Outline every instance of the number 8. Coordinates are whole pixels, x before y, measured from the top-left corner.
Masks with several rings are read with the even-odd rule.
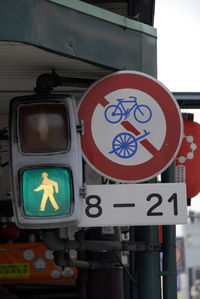
[[[101,203],[101,198],[97,195],[91,195],[86,198],[87,209],[86,207],[85,211],[87,216],[91,218],[95,218],[101,216],[102,212],[102,209],[100,205]],[[97,209],[97,213],[94,214],[90,213],[90,209],[92,208],[96,208]],[[93,198],[95,198],[97,202],[95,204],[90,202],[90,200]]]

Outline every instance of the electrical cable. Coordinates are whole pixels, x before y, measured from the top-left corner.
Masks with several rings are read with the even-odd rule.
[[[121,262],[121,260],[117,254],[117,253],[116,251],[112,251],[112,253],[115,257],[124,270],[127,274],[134,287],[136,286],[136,280],[134,278],[128,270],[126,266]]]

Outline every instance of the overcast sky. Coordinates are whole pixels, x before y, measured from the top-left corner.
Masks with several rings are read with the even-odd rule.
[[[157,28],[158,42],[158,78],[169,90],[173,92],[177,91],[182,92],[186,91],[191,92],[200,92],[200,0],[156,0],[156,6],[154,26]],[[200,192],[196,197],[192,199],[192,204],[191,209],[200,212]],[[200,124],[200,110],[195,110],[195,115],[194,120]]]
[[[158,79],[172,91],[200,91],[200,15],[200,0],[156,0],[155,19],[154,25],[157,29],[158,39]]]
[[[158,74],[158,78],[171,92],[200,92],[200,12],[200,0],[156,0],[155,12],[154,27],[157,28],[157,32],[158,40],[157,38]],[[199,109],[195,115],[195,121],[200,122],[200,112]]]

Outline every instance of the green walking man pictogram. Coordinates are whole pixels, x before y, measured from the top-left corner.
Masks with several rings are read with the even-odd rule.
[[[41,184],[38,188],[34,189],[35,192],[40,192],[38,191],[44,190],[44,192],[41,203],[40,207],[40,211],[44,211],[45,209],[46,204],[48,197],[50,201],[55,210],[55,211],[59,209],[59,207],[55,200],[54,195],[54,187],[56,193],[59,193],[58,188],[58,183],[52,180],[48,179],[48,173],[44,172],[42,174],[43,180]]]

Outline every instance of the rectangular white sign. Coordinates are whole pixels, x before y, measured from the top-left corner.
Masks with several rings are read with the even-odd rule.
[[[160,225],[183,224],[187,223],[187,210],[186,187],[185,183],[160,183],[156,184],[125,184],[103,185],[87,185],[87,197],[82,199],[81,218],[80,222],[78,226],[81,227],[117,226],[153,225]]]

